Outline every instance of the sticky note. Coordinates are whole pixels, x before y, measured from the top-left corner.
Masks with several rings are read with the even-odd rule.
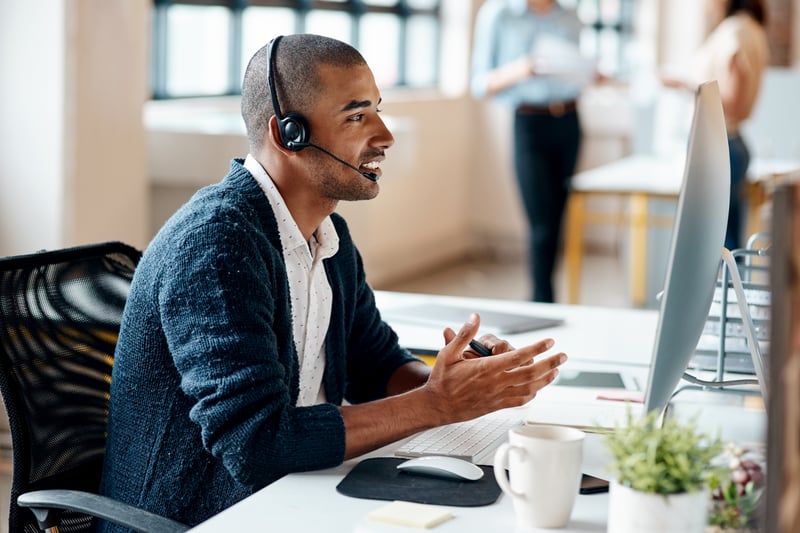
[[[437,506],[401,501],[395,501],[373,511],[368,514],[368,519],[400,525],[421,528],[432,528],[454,517],[451,512],[445,508]]]

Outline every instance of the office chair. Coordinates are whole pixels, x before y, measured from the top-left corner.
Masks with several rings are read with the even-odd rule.
[[[141,254],[138,250],[120,242],[109,242],[0,259],[0,388],[7,412],[12,442],[13,469],[8,529],[13,532],[58,531],[62,533],[93,530],[98,517],[134,530],[156,532],[175,532],[188,530],[187,526],[98,494],[105,450],[111,371],[121,318],[134,270]]]

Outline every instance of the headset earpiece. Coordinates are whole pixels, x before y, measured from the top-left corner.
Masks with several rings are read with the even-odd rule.
[[[298,151],[309,145],[310,140],[309,127],[307,121],[303,115],[296,113],[289,113],[287,116],[278,118],[279,137],[283,146],[292,151]]]
[[[282,38],[282,36],[277,36],[269,44],[268,56],[267,75],[269,88],[273,105],[273,109],[277,120],[280,142],[286,149],[297,152],[310,145],[310,128],[307,119],[302,115],[295,112],[290,112],[284,117],[281,112],[276,91],[275,74],[275,57],[278,43]]]

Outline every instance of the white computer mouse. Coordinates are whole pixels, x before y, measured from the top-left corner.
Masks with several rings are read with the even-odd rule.
[[[484,472],[481,468],[466,460],[452,457],[440,456],[424,456],[407,460],[397,465],[397,469],[406,473],[417,474],[450,479],[476,481],[483,477]]]

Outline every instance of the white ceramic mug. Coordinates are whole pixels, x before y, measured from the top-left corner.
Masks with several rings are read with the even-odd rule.
[[[584,432],[573,428],[550,425],[520,425],[509,430],[509,440],[497,449],[494,460],[494,473],[500,487],[513,501],[518,527],[563,528],[568,524],[579,488],[582,470]]]

